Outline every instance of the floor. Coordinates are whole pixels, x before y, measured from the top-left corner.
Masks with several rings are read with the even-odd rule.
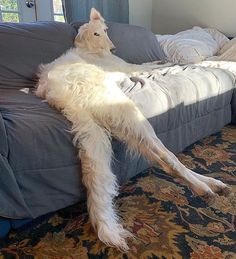
[[[177,182],[158,168],[150,168],[129,181],[121,190],[120,195],[115,202],[125,225],[134,235],[135,239],[129,241],[130,250],[126,253],[107,247],[98,240],[96,235],[91,227],[86,209],[86,204],[78,204],[55,213],[48,219],[10,234],[9,239],[0,245],[0,259],[9,258],[67,259],[72,258],[128,258],[132,259],[145,258],[176,259],[180,258],[193,259],[236,259],[236,137],[236,126],[229,125],[220,132],[204,139],[187,148],[184,152],[178,155],[179,159],[189,168],[199,173],[219,179],[228,184],[232,187],[232,192],[229,197],[217,197],[215,202],[210,207],[198,197],[194,196],[190,190],[182,182]]]

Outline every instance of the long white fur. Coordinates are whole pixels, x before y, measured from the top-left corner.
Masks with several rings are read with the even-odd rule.
[[[75,41],[75,47],[51,63],[40,67],[39,78],[36,95],[47,100],[50,105],[61,111],[68,120],[72,122],[73,142],[78,149],[82,165],[83,181],[87,189],[87,202],[91,223],[96,230],[101,241],[109,245],[115,246],[120,249],[127,250],[126,238],[132,236],[121,224],[113,205],[113,199],[118,193],[118,186],[110,165],[112,156],[111,137],[115,137],[127,144],[128,149],[142,154],[149,160],[159,164],[170,174],[184,179],[196,194],[208,198],[213,198],[215,193],[226,192],[227,186],[219,181],[196,174],[182,165],[172,153],[168,151],[157,137],[152,127],[132,101],[120,90],[119,85],[126,77],[139,71],[150,70],[153,66],[141,65],[132,65],[113,55],[109,52],[114,46],[108,37],[106,32],[107,28],[99,12],[93,8],[90,15],[90,21],[81,27]]]

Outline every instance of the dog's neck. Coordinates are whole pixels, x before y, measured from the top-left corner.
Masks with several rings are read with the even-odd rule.
[[[115,72],[127,72],[127,64],[125,61],[114,55],[110,52],[103,53],[99,52],[100,53],[95,53],[85,48],[81,48],[77,45],[72,51],[80,58],[77,60],[82,60],[87,63],[91,64],[96,65],[102,68],[106,71]]]
[[[104,50],[100,49],[96,49],[88,48],[90,47],[85,44],[79,43],[77,43],[75,47],[76,51],[79,55],[84,54],[94,56],[96,56],[100,58],[106,57],[110,55],[111,55],[113,54],[109,51]]]

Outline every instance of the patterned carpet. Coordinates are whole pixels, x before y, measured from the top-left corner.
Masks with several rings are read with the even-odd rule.
[[[151,168],[140,174],[123,187],[121,193],[116,202],[126,227],[137,237],[129,243],[130,249],[127,253],[123,253],[113,248],[108,248],[99,241],[93,231],[89,222],[85,204],[78,204],[55,213],[48,219],[27,229],[10,234],[8,241],[0,247],[0,259],[7,258],[67,259],[106,258],[125,258],[132,259],[141,258],[176,259],[180,258],[193,259],[236,259],[236,253],[236,158],[236,127],[231,125],[226,127],[220,132],[194,144],[178,156],[185,165],[199,173],[217,178],[232,186],[232,193],[228,198],[217,197],[216,202],[210,207],[199,198],[193,196],[190,190],[183,184],[176,182],[161,170],[156,168]]]

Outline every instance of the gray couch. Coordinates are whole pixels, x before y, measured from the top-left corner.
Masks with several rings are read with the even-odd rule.
[[[79,23],[71,25],[53,22],[43,22],[28,24],[0,24],[0,217],[0,230],[2,221],[9,222],[3,217],[15,219],[32,219],[86,199],[86,192],[81,181],[80,161],[76,158],[77,153],[72,144],[72,137],[69,132],[70,124],[60,113],[35,96],[33,90],[37,80],[36,73],[39,64],[50,62],[73,46],[73,42]],[[228,77],[227,82],[232,85],[221,95],[211,96],[207,99],[193,103],[187,106],[179,105],[157,116],[150,117],[149,120],[160,138],[168,148],[175,152],[179,152],[197,140],[203,137],[218,131],[225,125],[231,122],[231,106],[235,107],[234,82],[228,74],[223,72],[217,74],[219,81],[223,78]],[[132,63],[142,63],[165,58],[157,41],[152,33],[140,27],[121,24],[109,23],[109,34],[117,48],[117,55]],[[150,165],[142,157],[130,157],[126,152],[125,145],[115,140],[113,144],[114,156],[113,168],[120,185]],[[236,123],[236,110],[233,108],[233,118]],[[152,103],[148,103],[150,109],[152,109]]]

